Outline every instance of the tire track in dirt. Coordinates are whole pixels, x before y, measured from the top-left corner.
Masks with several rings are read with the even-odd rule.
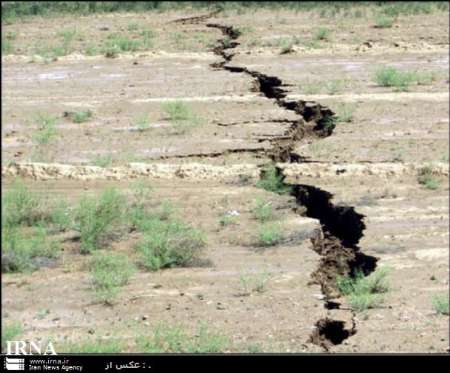
[[[306,216],[319,220],[321,227],[311,239],[313,250],[320,255],[319,267],[311,274],[311,283],[319,284],[325,301],[324,305],[330,315],[330,310],[339,310],[340,304],[332,300],[340,296],[336,285],[338,276],[355,276],[359,270],[368,275],[376,268],[377,258],[363,254],[357,246],[365,228],[364,216],[356,212],[353,207],[343,206],[335,206],[330,200],[334,197],[331,193],[309,185],[293,184],[291,193],[299,205],[306,207]],[[274,141],[274,148],[268,156],[275,162],[298,162],[302,159],[300,155],[293,152],[296,141],[306,137],[319,138],[330,136],[335,126],[335,114],[328,108],[314,101],[294,100],[286,99],[287,93],[283,88],[283,83],[281,79],[239,66],[229,66],[235,54],[227,52],[239,46],[237,40],[241,33],[232,26],[228,26],[215,23],[207,23],[207,27],[219,29],[224,36],[212,50],[223,60],[213,63],[211,67],[235,73],[247,74],[256,80],[259,92],[268,99],[275,100],[276,104],[299,115],[299,119],[291,123],[286,139]],[[351,309],[351,327],[347,330],[344,321],[326,317],[318,320],[308,342],[321,346],[326,352],[334,345],[338,345],[357,332],[355,314]],[[277,168],[278,175],[285,181],[281,169]]]

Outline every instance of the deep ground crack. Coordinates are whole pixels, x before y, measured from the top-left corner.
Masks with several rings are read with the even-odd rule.
[[[297,184],[292,186],[291,192],[298,204],[306,208],[306,216],[319,220],[321,227],[311,239],[314,251],[320,255],[319,267],[311,274],[311,283],[319,284],[324,297],[326,310],[339,309],[340,304],[332,299],[340,297],[337,287],[337,276],[355,276],[359,271],[367,275],[375,269],[377,258],[362,254],[358,245],[365,229],[364,216],[356,212],[354,208],[349,206],[337,206],[331,203],[332,194],[313,186]],[[219,29],[224,36],[213,49],[214,53],[221,57],[221,61],[213,63],[210,67],[226,70],[232,73],[242,73],[251,76],[257,84],[258,91],[268,99],[273,100],[282,108],[295,112],[299,116],[298,120],[292,121],[286,136],[272,140],[273,149],[268,155],[274,162],[299,162],[304,159],[294,151],[296,142],[307,137],[314,138],[323,138],[331,135],[335,126],[335,113],[328,108],[316,102],[300,100],[286,100],[287,92],[281,79],[239,66],[229,65],[235,54],[229,51],[237,47],[240,31],[233,27],[208,22],[207,27]],[[357,332],[354,312],[350,310],[352,323],[349,328],[345,328],[345,322],[327,317],[317,321],[314,329],[308,341],[320,346],[327,351],[334,345],[338,345]],[[284,180],[281,170],[277,169],[278,175]]]

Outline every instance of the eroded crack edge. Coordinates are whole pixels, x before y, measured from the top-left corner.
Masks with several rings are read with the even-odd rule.
[[[313,250],[320,255],[319,267],[311,274],[311,282],[320,285],[327,311],[339,309],[340,303],[334,300],[340,296],[336,285],[338,276],[353,276],[361,270],[366,276],[376,268],[377,258],[363,254],[358,245],[365,229],[364,216],[356,212],[354,208],[349,206],[336,206],[331,202],[333,194],[310,185],[293,184],[291,190],[291,195],[295,197],[298,204],[306,207],[306,216],[319,220],[321,226],[311,239]],[[214,53],[223,59],[214,63],[210,67],[226,70],[232,73],[245,73],[256,80],[259,92],[269,99],[275,100],[276,104],[299,115],[299,120],[292,121],[286,138],[276,141],[269,157],[275,162],[299,162],[303,158],[294,152],[295,142],[306,137],[323,138],[331,135],[335,126],[335,113],[328,108],[314,101],[294,100],[286,100],[287,93],[280,78],[268,75],[243,67],[229,65],[235,54],[227,51],[237,47],[240,32],[232,26],[228,26],[215,23],[207,23],[207,27],[219,29],[224,36],[213,49]],[[318,320],[308,341],[318,345],[327,351],[334,345],[338,345],[357,332],[355,312],[350,309],[352,324],[349,329],[345,329],[345,322],[327,317]],[[284,174],[277,168],[278,175],[284,183]]]

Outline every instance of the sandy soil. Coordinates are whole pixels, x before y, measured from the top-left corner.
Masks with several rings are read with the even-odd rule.
[[[26,339],[51,338],[64,350],[66,343],[93,337],[125,340],[127,352],[136,352],[135,336],[149,334],[159,322],[182,323],[193,333],[201,321],[231,338],[229,351],[248,352],[257,344],[265,352],[448,352],[449,340],[449,316],[435,314],[431,298],[449,292],[448,161],[449,142],[448,13],[399,17],[393,28],[377,29],[368,18],[344,18],[338,21],[322,18],[318,14],[259,11],[255,14],[222,14],[193,24],[172,22],[187,15],[171,11],[164,18],[155,14],[120,14],[81,17],[35,18],[20,24],[5,25],[5,33],[15,33],[13,52],[2,57],[2,185],[5,192],[19,174],[31,189],[51,198],[65,197],[75,203],[81,195],[99,193],[107,186],[115,186],[127,194],[132,178],[146,179],[153,188],[150,205],[169,198],[177,207],[175,212],[206,232],[208,239],[205,255],[213,264],[200,268],[182,268],[136,273],[112,307],[94,301],[87,267],[89,256],[79,254],[79,243],[67,239],[55,268],[42,268],[31,274],[2,274],[3,322],[21,321]],[[391,287],[382,306],[362,313],[351,312],[344,297],[333,299],[341,304],[336,310],[325,307],[323,288],[310,282],[322,259],[309,238],[330,228],[291,196],[281,196],[256,188],[261,166],[276,160],[286,183],[310,186],[332,194],[329,207],[348,206],[362,216],[365,226],[354,246],[366,255],[377,258],[377,267],[388,267]],[[352,105],[353,117],[349,123],[339,123],[329,136],[308,131],[318,118],[309,121],[280,105],[280,99],[267,97],[257,80],[245,72],[231,72],[217,65],[223,58],[213,48],[223,36],[220,29],[205,26],[210,22],[242,30],[235,47],[222,50],[231,59],[225,66],[238,67],[281,79],[286,100],[314,101],[339,114],[343,104]],[[271,200],[286,239],[273,249],[256,250],[254,243],[258,226],[250,211],[257,195]],[[372,75],[379,64],[436,74],[431,84],[413,85],[407,93],[376,85]],[[111,32],[139,40],[141,31],[148,28],[154,31],[152,48],[108,58],[98,52],[86,57],[89,46],[101,50]],[[177,134],[161,104],[175,99],[188,103],[199,122],[184,134]],[[52,62],[36,56],[38,46],[60,44],[60,26],[78,29],[71,53]],[[341,321],[349,335],[336,344],[314,340],[316,322],[325,319]],[[243,273],[271,274],[265,293],[240,296],[240,278]],[[57,117],[56,135],[45,145],[36,143],[38,113]],[[441,185],[432,191],[416,182],[419,167],[432,166]],[[130,232],[107,248],[135,257],[133,246],[140,234]],[[312,48],[308,43],[318,25],[332,28],[331,37]],[[288,54],[281,54],[277,38],[297,36],[303,40]],[[237,225],[219,227],[220,215],[232,209],[240,213]],[[87,122],[75,123],[64,113],[90,109],[94,115]],[[148,128],[139,130],[137,123],[142,116],[148,117]],[[106,168],[97,168],[100,156],[107,159]],[[290,154],[285,159],[273,159],[284,151]],[[249,183],[239,183],[245,174]],[[141,171],[148,164],[152,171]]]

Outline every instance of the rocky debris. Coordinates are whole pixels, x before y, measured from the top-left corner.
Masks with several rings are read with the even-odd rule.
[[[170,179],[177,178],[205,180],[250,179],[258,179],[260,171],[256,164],[237,164],[225,166],[220,166],[197,163],[176,164],[140,163],[129,163],[122,166],[112,167],[105,167],[82,165],[74,165],[51,163],[16,162],[2,167],[2,176],[31,178],[37,180],[60,179],[94,180],[98,179],[111,180],[121,180],[142,177]],[[432,164],[393,163],[347,164],[313,163],[278,163],[277,166],[285,177],[298,180],[303,177],[316,178],[335,178],[358,177],[374,175],[381,177],[390,177],[415,176],[423,167],[428,166],[435,175],[449,176],[449,167],[447,163],[437,162]]]

